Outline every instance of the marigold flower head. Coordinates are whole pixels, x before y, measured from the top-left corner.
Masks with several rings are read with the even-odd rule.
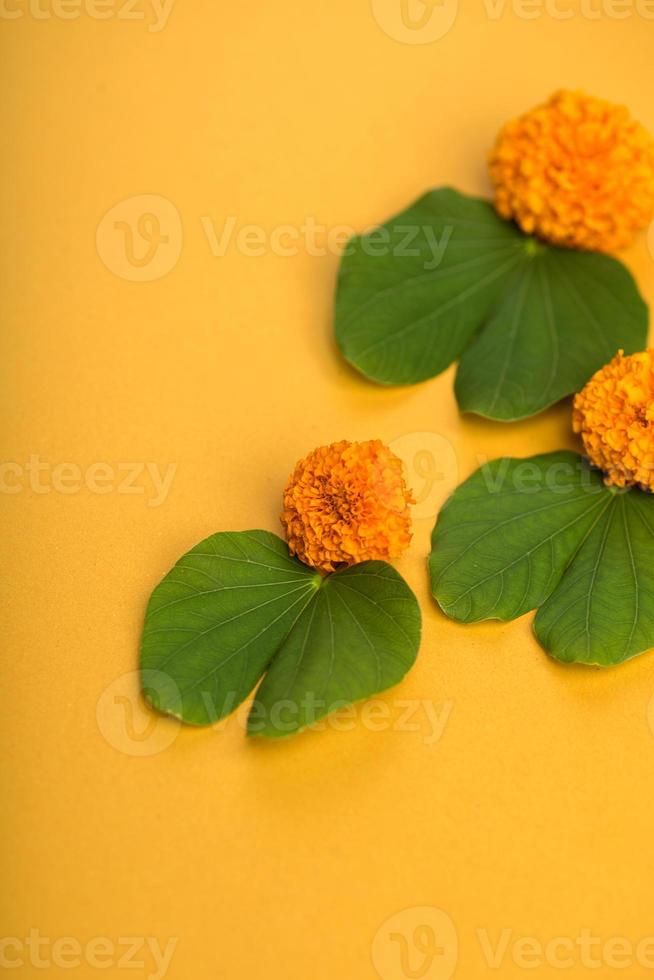
[[[639,486],[654,493],[654,348],[625,357],[621,349],[610,363],[598,371],[574,399],[573,416],[573,430],[581,435],[589,460],[604,473],[606,484],[620,487]]]
[[[576,92],[558,91],[546,102],[505,125],[490,156],[490,172],[495,188],[495,207],[502,217],[515,220],[524,232],[535,235],[555,245],[608,252],[628,245],[637,230],[645,227],[654,216],[654,142],[646,130],[631,118],[626,108]]]
[[[284,510],[281,517],[291,553],[307,564],[323,572],[332,572],[338,568],[373,559],[388,559],[398,557],[408,545],[412,537],[409,507],[414,501],[405,484],[402,461],[377,439],[358,443],[342,441],[316,449],[297,464],[284,493]]]

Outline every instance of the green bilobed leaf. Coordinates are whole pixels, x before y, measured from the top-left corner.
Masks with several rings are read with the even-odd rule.
[[[147,610],[141,646],[141,671],[158,671],[171,679],[170,695],[160,692],[155,707],[195,725],[209,725],[233,711],[254,688],[274,654],[319,588],[321,579],[317,573],[289,556],[288,548],[278,537],[266,531],[256,531],[215,533],[184,555],[153,592]]]
[[[552,656],[564,662],[575,662],[606,666],[620,663],[654,646],[654,495],[631,489],[628,493],[607,493],[610,501],[555,590],[537,613],[534,624],[536,636]]]
[[[421,623],[420,610],[415,596],[398,573],[386,563],[372,560],[326,577],[322,587],[305,611],[273,661],[257,693],[249,721],[249,733],[278,738],[301,729],[341,706],[364,698],[398,683],[414,663],[419,647]]]
[[[336,298],[335,327],[337,341],[345,358],[366,377],[384,384],[412,384],[434,376],[461,357],[455,390],[461,409],[501,420],[513,420],[535,414],[577,389],[620,348],[630,353],[646,345],[647,309],[629,272],[620,262],[606,255],[554,248],[535,241],[499,217],[490,203],[446,188],[430,192],[379,230],[351,240],[342,261]]]
[[[596,370],[612,358],[620,346],[632,352],[646,345],[647,313],[628,270],[616,260],[600,254],[551,248],[538,245],[532,259],[527,258],[508,281],[499,306],[462,355],[456,382],[456,395],[461,409],[499,420],[511,420],[535,414],[581,387]]]
[[[416,598],[399,574],[384,562],[368,562],[325,577],[290,557],[286,543],[266,531],[216,533],[185,554],[154,591],[147,609],[141,648],[141,668],[145,695],[157,709],[195,725],[211,724],[230,713],[245,699],[268,669],[249,723],[249,733],[275,737],[290,734],[336,708],[382,690],[399,681],[414,662],[419,645],[420,613]],[[152,677],[156,677],[156,701],[150,690]]]
[[[441,511],[432,536],[432,550],[429,562],[433,595],[447,616],[465,622],[474,622],[491,618],[511,620],[535,608],[546,599],[560,579],[573,553],[609,502],[600,476],[590,470],[579,456],[570,452],[557,452],[525,459],[499,459],[481,468],[457,489]]]
[[[515,227],[500,219],[487,202],[462,195],[445,187],[427,194],[379,230],[349,241],[341,266],[336,298],[335,325],[337,342],[345,358],[368,378],[386,384],[412,384],[437,375],[458,358],[501,294],[503,278],[521,263],[525,240]]]
[[[601,475],[576,453],[556,452],[521,460],[501,459],[482,467],[457,489],[441,511],[432,538],[432,552],[429,560],[433,595],[447,616],[466,623],[492,618],[509,620],[538,608],[533,630],[546,651],[558,660],[606,666],[619,663],[654,646],[654,496],[636,488],[624,493],[604,486]]]

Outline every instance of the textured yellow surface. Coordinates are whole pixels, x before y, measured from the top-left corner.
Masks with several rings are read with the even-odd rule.
[[[448,621],[429,602],[425,562],[435,512],[455,482],[498,453],[524,454],[574,445],[567,405],[511,427],[458,416],[452,392],[453,372],[406,391],[375,388],[351,372],[337,356],[331,339],[330,309],[337,263],[325,234],[270,232],[287,225],[364,228],[403,207],[431,185],[452,184],[467,192],[489,193],[484,157],[502,123],[557,87],[578,87],[623,103],[652,130],[654,10],[645,3],[465,4],[448,30],[426,8],[408,10],[424,28],[404,26],[399,0],[276,1],[177,0],[165,24],[152,7],[6,0],[0,15],[5,146],[1,187],[4,550],[4,965],[22,961],[21,977],[44,977],[37,956],[53,964],[53,976],[159,977],[152,948],[178,939],[165,974],[170,980],[402,980],[407,977],[644,976],[651,933],[654,653],[604,673],[552,663],[531,636],[531,619],[465,628]],[[237,718],[212,730],[179,730],[134,705],[139,630],[148,593],[179,555],[213,530],[278,527],[280,494],[295,461],[315,446],[339,439],[381,438],[406,455],[422,502],[411,551],[398,565],[418,594],[424,613],[424,639],[416,669],[382,700],[389,713],[281,743],[247,743]],[[654,300],[654,260],[644,235],[625,257],[649,300]],[[129,973],[124,962],[126,936],[150,940],[131,959],[143,964]],[[128,493],[126,464],[138,463],[140,493]],[[444,34],[425,44],[412,43],[422,29]],[[500,970],[492,970],[490,946],[499,944]],[[454,17],[451,2],[434,10],[437,18]]]

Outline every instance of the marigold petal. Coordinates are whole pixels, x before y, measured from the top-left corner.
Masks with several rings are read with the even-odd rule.
[[[622,487],[637,485],[654,493],[654,368],[654,348],[628,356],[620,350],[611,362],[596,373],[580,393],[575,396],[573,407],[573,431],[581,434],[585,450],[591,462],[603,472],[607,484]]]
[[[414,501],[405,484],[402,461],[378,440],[354,443],[344,440],[315,450],[297,464],[283,495],[284,508],[281,517],[291,553],[307,564],[325,573],[368,560],[377,559],[385,560],[397,557],[406,549],[412,537],[409,507]]]
[[[625,108],[578,92],[559,91],[545,103],[504,126],[490,155],[490,172],[495,188],[495,206],[502,217],[515,220],[526,234],[533,233],[554,244],[574,248],[610,252],[628,245],[638,230],[647,226],[654,216],[654,142],[646,130],[632,119]]]

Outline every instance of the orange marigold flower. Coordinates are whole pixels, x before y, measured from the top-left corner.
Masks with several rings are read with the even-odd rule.
[[[502,217],[515,220],[524,231],[557,245],[609,252],[629,244],[636,231],[646,226],[654,216],[654,142],[646,130],[631,118],[626,108],[576,92],[558,91],[546,102],[505,125],[490,156],[490,173],[495,186],[495,207]]]
[[[574,400],[573,417],[574,432],[581,433],[586,452],[591,462],[605,473],[605,484],[626,487],[637,485],[646,490],[654,491],[654,348],[625,357],[621,349],[610,363],[598,371]]]
[[[402,461],[377,439],[360,443],[343,441],[316,449],[297,464],[284,493],[284,510],[281,517],[291,553],[307,564],[323,572],[373,559],[388,559],[398,557],[408,545],[412,537],[409,507],[414,501],[405,484]]]

